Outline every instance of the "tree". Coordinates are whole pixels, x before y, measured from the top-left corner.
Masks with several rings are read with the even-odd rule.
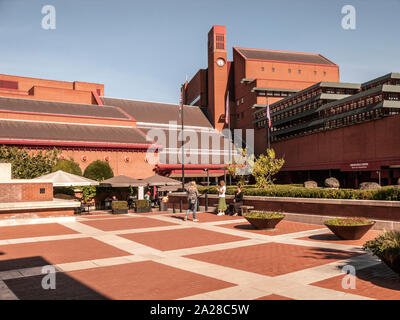
[[[58,160],[55,166],[53,167],[52,171],[54,172],[60,170],[61,170],[68,173],[74,174],[80,176],[82,176],[82,171],[78,163],[77,163],[72,159],[66,160],[68,159],[60,159],[62,160]]]
[[[95,160],[97,161],[94,161],[90,164],[88,166],[85,170],[83,175],[87,178],[94,180],[101,181],[114,177],[113,171],[109,164],[107,162],[99,160]]]
[[[239,180],[239,184],[243,185],[245,182],[245,177],[249,175],[250,175],[251,172],[254,166],[254,154],[248,154],[247,149],[248,148],[238,148],[239,154],[234,156],[232,161],[227,167],[228,172],[235,180]]]
[[[274,149],[267,149],[265,154],[261,154],[257,159],[254,164],[253,172],[253,176],[255,177],[257,187],[264,188],[274,183],[272,177],[279,172],[285,162],[283,158],[281,159],[277,159],[275,153]]]
[[[30,179],[50,173],[57,162],[57,158],[60,153],[60,151],[56,149],[48,150],[43,151],[43,150],[36,151],[23,148],[4,146],[0,147],[0,161],[7,163],[11,163],[12,169],[12,177],[16,179]]]

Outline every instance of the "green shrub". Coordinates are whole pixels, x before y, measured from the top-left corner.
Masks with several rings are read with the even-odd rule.
[[[277,212],[266,212],[258,211],[254,211],[244,215],[245,217],[250,218],[265,219],[284,218],[285,216],[284,214]]]
[[[136,208],[148,208],[149,206],[149,202],[146,200],[134,200],[135,204],[136,204]]]
[[[385,187],[379,190],[369,190],[347,189],[335,189],[315,188],[309,189],[296,185],[272,185],[265,188],[257,188],[254,186],[244,186],[242,190],[243,194],[247,196],[257,196],[280,197],[309,198],[341,199],[368,200],[400,201],[400,189],[392,187]],[[210,186],[208,187],[199,187],[199,191],[202,193],[208,192],[210,194],[217,194],[216,186]],[[228,186],[226,194],[233,195],[236,191],[236,186]]]
[[[372,253],[380,258],[388,264],[392,263],[394,260],[400,256],[400,231],[392,230],[378,235],[375,239],[367,241],[363,246],[364,249],[369,249]]]
[[[325,221],[324,224],[328,225],[341,226],[353,226],[368,225],[372,223],[374,221],[361,217],[347,217],[345,218],[333,218]]]
[[[99,160],[97,160],[92,162],[92,163],[88,165],[84,172],[84,177],[94,180],[101,181],[111,178],[114,176],[113,172],[110,166],[107,162]]]
[[[123,210],[128,209],[128,205],[127,201],[113,201],[112,204],[112,209],[115,210]]]
[[[68,173],[74,174],[80,176],[82,176],[82,171],[78,163],[71,159],[70,160],[64,159],[60,160],[58,160],[56,164],[53,168],[52,171],[54,172],[60,170],[61,170]]]

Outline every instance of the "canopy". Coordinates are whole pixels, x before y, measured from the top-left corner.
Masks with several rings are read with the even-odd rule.
[[[121,187],[129,187],[131,186],[133,187],[144,186],[148,184],[140,180],[132,178],[128,176],[122,175],[121,175],[105,180],[101,182],[101,186]]]
[[[181,185],[181,182],[177,180],[162,176],[156,174],[156,175],[140,180],[143,182],[147,185],[152,186],[177,186]]]
[[[96,181],[83,177],[65,172],[61,170],[58,170],[58,171],[32,179],[35,180],[39,180],[48,182],[52,182],[54,187],[80,186],[98,185],[100,184]]]

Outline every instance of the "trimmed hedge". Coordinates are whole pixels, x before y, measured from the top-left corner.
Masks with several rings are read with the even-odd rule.
[[[251,196],[285,197],[304,198],[315,198],[338,199],[378,200],[395,201],[400,201],[400,189],[392,187],[385,187],[379,190],[367,190],[345,189],[330,189],[318,188],[308,189],[303,187],[299,187],[291,185],[275,185],[265,188],[256,188],[253,186],[244,186],[242,191],[244,195]],[[216,186],[210,186],[208,187],[200,187],[198,188],[201,193],[217,194]],[[233,195],[237,188],[233,186],[229,186],[226,193],[229,195]]]
[[[113,201],[112,204],[112,209],[115,210],[123,210],[128,209],[128,205],[127,201]]]

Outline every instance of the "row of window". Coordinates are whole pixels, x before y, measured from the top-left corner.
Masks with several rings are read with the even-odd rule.
[[[318,132],[337,128],[347,126],[366,121],[378,119],[385,115],[399,114],[397,110],[377,109],[376,110],[364,112],[356,115],[352,115],[339,119],[328,121],[316,127],[310,128],[296,132],[291,132],[285,135],[277,136],[272,137],[272,141],[279,141],[301,136],[307,135]]]
[[[301,68],[300,70],[299,68],[297,71],[298,74],[301,74],[302,72]],[[271,69],[272,72],[275,72],[276,69],[273,66]],[[288,68],[288,73],[292,73],[292,69],[290,68]],[[314,75],[317,75],[318,73],[315,69],[313,72]],[[261,71],[265,71],[265,68],[263,67],[260,68]],[[326,74],[326,71],[323,71],[323,75],[326,76],[327,72]]]

